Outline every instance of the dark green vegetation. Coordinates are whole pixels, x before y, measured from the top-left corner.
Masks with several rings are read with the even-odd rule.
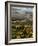
[[[32,38],[33,36],[32,37],[33,32],[32,27],[32,21],[27,20],[25,23],[25,21],[17,20],[13,20],[15,21],[11,20],[11,38],[14,39],[26,38]]]

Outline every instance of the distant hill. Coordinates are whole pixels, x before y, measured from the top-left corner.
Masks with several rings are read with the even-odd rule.
[[[32,19],[32,14],[16,14],[11,17],[12,21],[19,20],[27,20],[27,19],[31,21],[32,21],[33,17]]]

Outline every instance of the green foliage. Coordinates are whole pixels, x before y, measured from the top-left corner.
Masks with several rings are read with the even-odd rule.
[[[19,38],[17,39],[22,38],[32,38],[33,33],[32,35],[33,32],[32,27],[32,21],[27,20],[26,22],[19,22],[21,21],[13,23],[11,26],[11,33],[12,39]]]

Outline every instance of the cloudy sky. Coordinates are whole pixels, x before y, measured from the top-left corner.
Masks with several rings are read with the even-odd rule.
[[[14,17],[18,19],[23,19],[27,18],[31,19],[29,17],[31,16],[29,14],[34,10],[32,8],[26,7],[11,7],[11,17]],[[26,15],[25,12],[30,13]],[[17,14],[18,13],[20,14]]]
[[[23,13],[28,12],[32,12],[32,8],[26,7],[27,8],[23,7],[11,7],[17,10],[16,11],[16,12]]]

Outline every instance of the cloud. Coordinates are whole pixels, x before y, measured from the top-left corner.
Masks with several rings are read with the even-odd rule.
[[[26,12],[32,12],[32,8],[25,7],[27,8],[23,7],[13,7],[16,11],[17,12],[24,14]]]

